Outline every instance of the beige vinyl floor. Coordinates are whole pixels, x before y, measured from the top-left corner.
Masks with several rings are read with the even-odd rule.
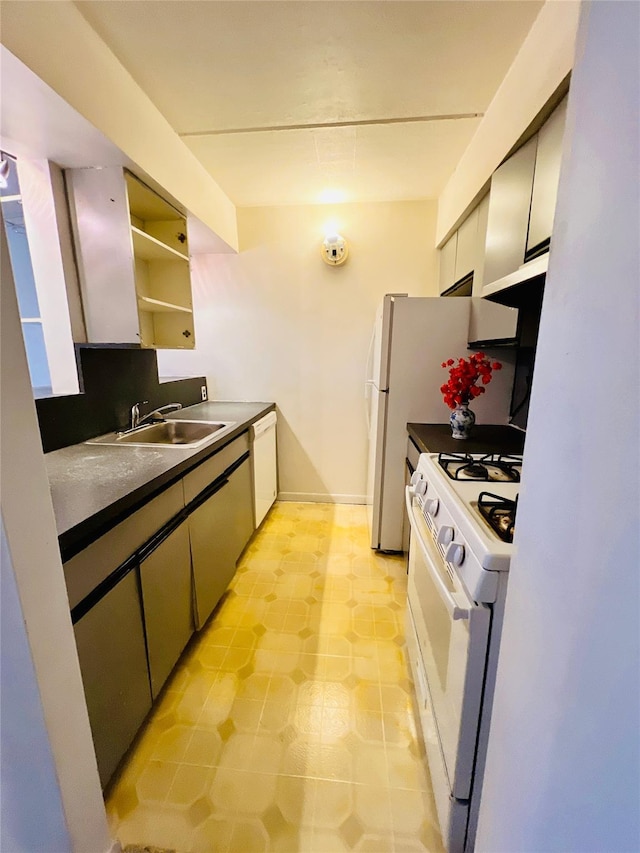
[[[242,557],[232,585],[204,629],[191,641],[106,799],[112,832],[123,844],[153,845],[186,853],[250,853],[264,851],[299,853],[442,851],[424,748],[417,734],[413,689],[403,638],[407,575],[403,557],[378,555],[369,548],[365,507],[348,505],[277,503]]]

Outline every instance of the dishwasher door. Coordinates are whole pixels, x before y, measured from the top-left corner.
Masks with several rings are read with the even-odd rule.
[[[271,412],[252,425],[252,449],[254,494],[255,528],[259,527],[276,498],[277,494],[276,422],[277,424],[277,417],[275,412]]]

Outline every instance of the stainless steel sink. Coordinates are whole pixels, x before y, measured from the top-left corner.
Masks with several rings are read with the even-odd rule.
[[[168,420],[162,423],[152,424],[122,433],[112,433],[89,440],[86,444],[98,444],[116,446],[126,445],[138,447],[196,447],[209,441],[214,437],[218,437],[235,426],[235,422],[215,422],[176,420]]]

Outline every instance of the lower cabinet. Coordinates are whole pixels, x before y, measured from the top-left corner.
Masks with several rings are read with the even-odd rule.
[[[229,532],[234,561],[237,561],[254,532],[252,478],[251,473],[250,458],[248,457],[229,476],[229,482],[227,488],[227,493],[233,516],[232,528]]]
[[[106,787],[195,629],[203,626],[235,574],[237,561],[253,532],[253,492],[247,436],[242,436],[206,462],[64,564],[81,672],[101,781]]]
[[[204,492],[202,502],[189,516],[189,527],[195,598],[196,628],[202,628],[235,574],[237,559],[251,536],[253,529],[251,478],[248,453],[241,464],[214,483]]]
[[[190,638],[193,632],[190,547],[188,523],[184,521],[158,543],[152,543],[147,552],[140,555],[140,577],[152,696],[156,698]]]
[[[130,745],[152,704],[148,672],[142,611],[138,585],[137,561],[132,561],[129,566],[123,567],[122,573],[112,586],[102,584],[102,596],[97,589],[95,603],[73,625],[101,783],[105,787],[123,755]]]

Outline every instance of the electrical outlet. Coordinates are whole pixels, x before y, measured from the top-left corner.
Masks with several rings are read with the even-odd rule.
[[[201,397],[202,401],[206,401],[208,399],[207,392],[207,386],[202,384],[201,389]]]

